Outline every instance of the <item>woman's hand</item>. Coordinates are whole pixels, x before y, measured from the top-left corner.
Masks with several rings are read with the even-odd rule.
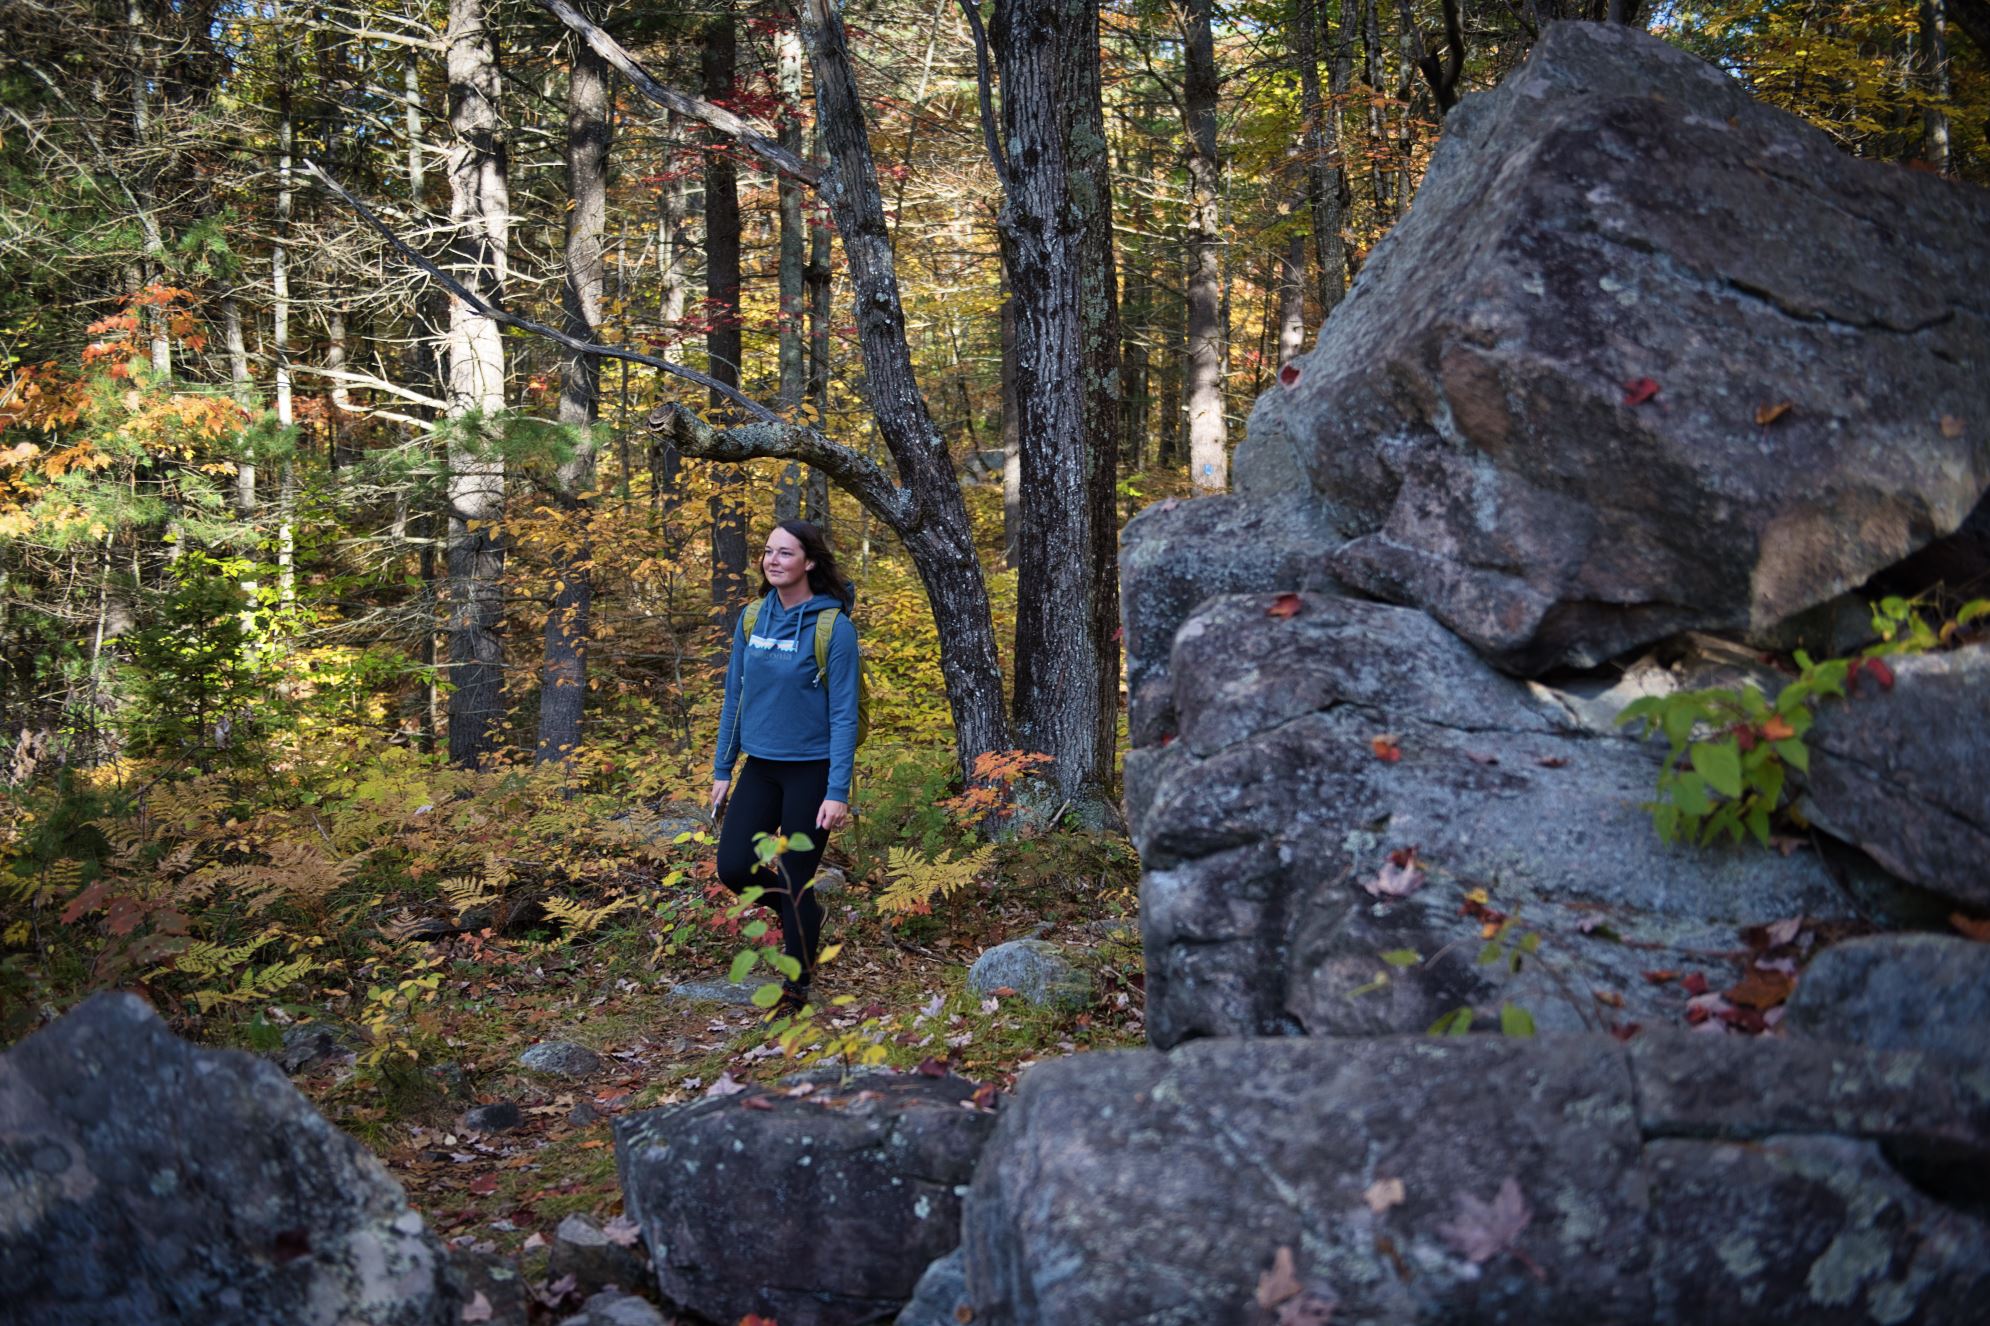
[[[711,791],[709,807],[709,814],[715,821],[729,793],[729,780],[719,779],[714,780]]]
[[[821,803],[816,820],[816,828],[826,831],[833,831],[843,826],[848,821],[849,811],[846,801],[826,800]]]

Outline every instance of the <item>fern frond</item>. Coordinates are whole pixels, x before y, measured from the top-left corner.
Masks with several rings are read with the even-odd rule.
[[[609,917],[634,905],[636,900],[627,896],[614,898],[599,906],[591,907],[584,903],[556,896],[550,896],[542,900],[541,906],[549,916],[567,926],[569,938],[591,932]]]
[[[951,849],[942,850],[937,857],[929,858],[915,849],[894,846],[887,851],[886,870],[888,885],[876,900],[879,911],[903,913],[919,911],[934,900],[947,897],[969,885],[992,860],[996,850],[994,844],[985,844],[956,858]]]
[[[465,913],[494,905],[502,897],[502,889],[474,876],[465,875],[446,878],[437,882],[437,887],[452,912],[452,919],[459,924]]]

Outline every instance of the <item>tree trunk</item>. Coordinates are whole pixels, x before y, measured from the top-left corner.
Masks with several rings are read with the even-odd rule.
[[[1129,191],[1127,207],[1127,241],[1119,247],[1121,300],[1120,409],[1120,461],[1123,469],[1139,474],[1148,461],[1147,451],[1153,299],[1148,233],[1149,215],[1145,195],[1151,164],[1151,142],[1144,145],[1137,185]],[[1122,122],[1122,140],[1130,136],[1131,126]],[[1133,174],[1123,162],[1121,175]]]
[[[740,299],[740,221],[736,169],[729,153],[730,139],[715,130],[710,134],[704,169],[704,202],[708,333],[706,339],[709,375],[726,386],[738,388],[742,350]],[[709,508],[711,523],[711,603],[722,611],[722,638],[727,640],[746,599],[748,557],[743,478],[733,466],[714,470]],[[703,27],[701,42],[702,92],[707,101],[723,101],[732,97],[737,74],[736,24],[730,0],[725,0],[720,13]],[[732,408],[722,393],[711,392],[713,410],[726,413]]]
[[[683,323],[688,298],[690,241],[688,231],[689,194],[686,153],[676,145],[666,149],[663,165],[663,180],[658,202],[658,236],[660,281],[659,316],[665,336],[671,336]],[[659,438],[650,447],[653,498],[662,509],[674,509],[677,504],[681,459],[673,443]],[[673,135],[681,122],[674,117],[666,117]]]
[[[804,231],[802,185],[785,173],[778,177],[779,223],[778,312],[779,392],[777,407],[787,419],[800,419],[806,383],[803,351]],[[785,28],[776,37],[777,84],[781,105],[777,137],[782,146],[799,156],[803,145],[800,116],[802,53],[799,32]],[[798,518],[802,509],[803,469],[798,461],[790,461],[784,469],[775,497],[774,512],[776,521]]]
[[[448,445],[449,666],[454,690],[449,699],[449,755],[456,764],[474,767],[498,745],[502,715],[502,623],[504,550],[491,525],[503,515],[504,462],[493,444],[505,402],[505,361],[500,326],[453,299],[449,311],[447,404],[453,423]],[[451,255],[460,282],[500,306],[507,273],[509,215],[507,150],[498,110],[500,85],[496,39],[483,0],[450,0],[446,40],[452,140],[447,157],[451,202]]]
[[[1924,95],[1935,101],[1947,101],[1950,94],[1949,61],[1946,32],[1946,0],[1922,0],[1919,9],[1919,38],[1916,64]],[[1947,113],[1938,106],[1932,105],[1923,110],[1922,158],[1933,170],[1945,175],[1950,173],[1950,128]]]
[[[831,227],[826,217],[810,215],[810,256],[806,273],[808,354],[807,375],[807,394],[813,424],[818,428],[828,427],[833,280]],[[829,476],[818,468],[808,467],[803,514],[827,534],[831,527],[829,503]],[[814,158],[820,162],[821,150],[818,142]]]
[[[1228,488],[1227,433],[1223,399],[1222,238],[1220,215],[1221,164],[1217,139],[1218,84],[1213,53],[1212,0],[1190,0],[1185,8],[1183,106],[1187,123],[1190,196],[1189,272],[1187,286],[1187,367],[1184,387],[1191,481],[1197,493],[1221,492]]]
[[[840,18],[826,0],[803,0],[800,12],[814,70],[817,118],[831,165],[820,187],[843,239],[869,399],[882,438],[904,483],[908,510],[896,512],[895,525],[920,574],[938,625],[942,667],[964,772],[983,754],[1012,748],[986,586],[974,549],[971,526],[947,449],[934,428],[913,371],[883,208],[861,105],[851,71]]]
[[[1306,191],[1322,319],[1331,314],[1346,290],[1346,261],[1342,231],[1344,220],[1344,182],[1338,133],[1338,96],[1331,110],[1322,94],[1316,0],[1291,0],[1294,60],[1300,73]],[[1345,78],[1345,58],[1337,34],[1330,78]],[[1336,94],[1345,90],[1344,84],[1333,87]]]
[[[1288,239],[1286,250],[1279,264],[1279,304],[1277,353],[1276,366],[1281,369],[1303,351],[1305,332],[1304,296],[1305,292],[1306,236],[1296,232]]]
[[[1004,258],[1001,276],[1002,299],[1000,316],[1004,518],[1003,522],[1005,567],[1013,570],[1020,565],[1020,546],[1023,533],[1021,504],[1022,480],[1017,358],[1017,322],[1014,296]]]
[[[275,234],[271,254],[272,321],[275,409],[278,426],[288,432],[295,424],[289,330],[291,309],[290,288],[289,237],[293,219],[293,163],[295,130],[287,61],[280,57],[277,194],[275,206]],[[295,598],[294,520],[295,460],[286,456],[279,468],[279,507],[277,517],[277,572],[279,604],[287,608]]]
[[[993,34],[1002,91],[1002,138],[1008,150],[1001,220],[1015,312],[1016,396],[1022,495],[1014,690],[1014,724],[1025,747],[1052,755],[1059,794],[1096,816],[1112,774],[1118,691],[1116,520],[1118,405],[1118,331],[1111,228],[1110,175],[1101,103],[1098,6],[1088,0],[1003,0]]]
[[[605,288],[606,200],[611,127],[610,71],[607,63],[584,42],[575,39],[569,86],[566,152],[569,189],[563,298],[564,330],[576,340],[598,341]],[[587,683],[586,655],[591,597],[591,548],[585,539],[562,540],[550,561],[555,585],[545,628],[536,762],[566,761],[580,744]],[[595,481],[596,449],[592,431],[599,414],[599,359],[571,352],[562,362],[558,419],[572,433],[573,453],[555,472],[555,496],[562,508],[582,519]]]

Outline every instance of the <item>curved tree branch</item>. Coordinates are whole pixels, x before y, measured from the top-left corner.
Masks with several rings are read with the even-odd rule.
[[[699,121],[728,136],[783,173],[814,188],[820,181],[819,170],[760,131],[765,128],[707,101],[670,90],[653,78],[614,38],[564,0],[537,0],[538,4],[575,32],[605,61],[624,75],[638,91],[667,110]]]
[[[840,485],[902,538],[916,523],[916,506],[908,490],[896,486],[883,468],[854,450],[833,442],[815,428],[780,421],[746,424],[718,430],[684,405],[668,403],[651,412],[646,422],[652,429],[667,436],[681,454],[695,458],[736,463],[762,456],[795,460],[814,466]]]
[[[987,38],[977,0],[958,0],[959,7],[966,19],[971,33],[976,57],[979,112],[986,148],[999,181],[1007,191],[1009,185],[1009,169],[998,129],[992,102],[992,76]]]

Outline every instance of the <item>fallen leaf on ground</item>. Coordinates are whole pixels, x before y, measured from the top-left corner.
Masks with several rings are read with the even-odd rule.
[[[1288,592],[1279,594],[1267,610],[1267,615],[1279,619],[1288,619],[1296,615],[1303,606],[1303,600],[1299,594]]]
[[[638,1223],[625,1214],[611,1219],[601,1226],[601,1232],[611,1242],[623,1247],[633,1247],[639,1239],[641,1231]]]
[[[493,1173],[487,1173],[473,1180],[468,1186],[468,1191],[476,1195],[482,1196],[494,1194],[498,1186],[498,1176]]]
[[[1770,404],[1766,404],[1757,408],[1754,416],[1756,424],[1766,427],[1777,422],[1786,416],[1793,407],[1792,401],[1785,400]]]
[[[1400,898],[1415,893],[1425,882],[1425,874],[1417,862],[1415,853],[1412,849],[1406,853],[1393,854],[1373,879],[1364,882],[1362,887],[1373,896],[1381,898]]]
[[[1990,942],[1990,919],[1973,918],[1956,911],[1949,916],[1949,922],[1959,934],[1978,942]]]
[[[747,1089],[746,1084],[738,1081],[732,1077],[729,1071],[726,1071],[704,1091],[705,1098],[720,1098],[737,1094]]]
[[[1794,976],[1778,971],[1763,970],[1758,967],[1747,972],[1738,983],[1725,992],[1726,999],[1732,1004],[1758,1010],[1765,1010],[1781,1003],[1788,998],[1797,983]]]
[[[1694,971],[1687,974],[1679,983],[1689,996],[1698,996],[1706,994],[1709,988],[1708,982],[1704,972]]]
[[[1531,1220],[1531,1213],[1516,1178],[1509,1176],[1489,1203],[1467,1193],[1458,1194],[1458,1214],[1454,1220],[1438,1227],[1438,1232],[1462,1255],[1473,1264],[1482,1264],[1502,1252],[1510,1250]]]
[[[1393,1207],[1402,1204],[1406,1199],[1405,1185],[1399,1177],[1378,1179],[1364,1190],[1363,1199],[1374,1214],[1380,1214]]]
[[[993,1082],[980,1084],[972,1094],[970,1103],[977,1108],[987,1110],[995,1108],[998,1095],[998,1088]]]
[[[1371,738],[1370,743],[1371,749],[1376,757],[1388,763],[1395,763],[1401,761],[1402,753],[1395,734],[1384,733]]]
[[[1797,916],[1768,924],[1764,929],[1764,936],[1768,947],[1779,947],[1787,945],[1794,941],[1802,927],[1804,918]]]
[[[1542,767],[1551,768],[1559,768],[1566,767],[1570,761],[1564,756],[1553,755],[1539,757],[1536,762]]]
[[[1659,392],[1659,385],[1653,378],[1641,377],[1625,382],[1622,403],[1626,406],[1636,406],[1651,401]]]
[[[1280,1245],[1275,1252],[1271,1269],[1261,1274],[1255,1296],[1258,1307],[1270,1309],[1298,1296],[1304,1287],[1297,1277],[1291,1247]]]
[[[547,1241],[543,1234],[535,1231],[524,1241],[521,1251],[530,1252],[538,1250],[547,1246]]]
[[[1615,1009],[1621,1009],[1624,1005],[1624,999],[1622,995],[1613,991],[1598,989],[1592,991],[1593,998],[1601,1005]]]
[[[1644,979],[1651,984],[1665,984],[1677,979],[1678,972],[1668,969],[1658,969],[1656,970],[1647,970],[1642,973]]]
[[[938,1078],[947,1076],[949,1069],[949,1063],[947,1059],[928,1055],[917,1064],[914,1071],[923,1076]]]

